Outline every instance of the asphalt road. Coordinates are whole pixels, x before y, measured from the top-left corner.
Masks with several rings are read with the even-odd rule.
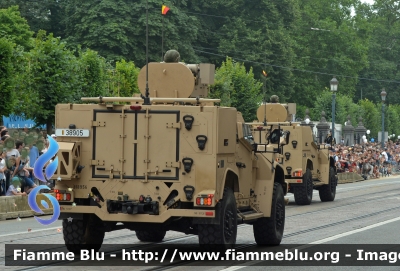
[[[329,249],[333,251],[349,247],[345,245],[357,244],[363,248],[362,244],[391,244],[400,252],[400,237],[398,233],[400,226],[400,177],[390,177],[384,179],[338,185],[335,202],[320,202],[317,190],[314,192],[312,205],[306,206],[295,206],[291,193],[287,197],[290,201],[286,208],[286,216],[284,237],[280,247],[271,248],[271,251],[279,251],[287,245],[292,245],[296,248],[303,250],[311,247],[318,251],[321,245],[329,245]],[[2,270],[145,270],[221,270],[228,271],[249,269],[254,270],[392,270],[400,270],[400,265],[388,267],[366,266],[336,266],[302,267],[295,263],[290,266],[267,266],[266,261],[254,261],[231,263],[225,266],[220,262],[221,266],[205,267],[192,262],[186,265],[182,263],[178,266],[158,267],[88,266],[84,267],[66,266],[27,267],[3,266]],[[62,228],[60,220],[46,228],[37,222],[33,217],[19,220],[0,221],[0,264],[4,265],[4,244],[28,244],[32,245],[45,244],[63,244]],[[106,234],[104,244],[112,244],[116,250],[124,244],[139,247],[146,245],[136,238],[135,232],[127,230],[120,230]],[[255,249],[252,225],[240,225],[238,229],[237,243]],[[163,243],[174,244],[197,244],[198,240],[196,236],[173,232],[168,232]],[[110,247],[103,247],[101,251],[110,252]],[[356,251],[351,257],[356,257]]]

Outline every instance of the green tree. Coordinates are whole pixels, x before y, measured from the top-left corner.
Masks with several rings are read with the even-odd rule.
[[[356,127],[358,122],[358,118],[361,114],[361,110],[358,105],[353,103],[350,97],[337,92],[335,102],[335,123],[344,125],[344,124],[348,119],[349,114],[352,125]],[[332,121],[332,94],[327,88],[315,99],[315,105],[312,109],[312,116],[320,116],[322,111],[325,111],[326,115],[326,118],[328,122]]]
[[[389,132],[387,133],[390,135],[394,134],[396,135],[400,135],[400,129],[399,125],[400,121],[400,118],[397,112],[396,107],[397,106],[391,105],[388,106],[384,108],[386,108],[385,117],[385,130]]]
[[[66,29],[69,41],[75,44],[80,44],[85,48],[89,48],[97,51],[108,60],[120,60],[122,59],[133,60],[140,66],[144,66],[146,62],[145,56],[146,48],[146,0],[137,1],[123,0],[114,1],[110,0],[99,1],[95,0],[77,1],[79,0],[70,0],[66,6],[67,17],[66,20]],[[185,5],[186,1],[182,1],[174,6],[171,1],[164,1],[171,9],[164,19],[165,39],[165,48],[178,49],[186,62],[198,61],[191,45],[197,38],[196,18],[180,11],[180,6]],[[162,26],[161,1],[149,0],[149,61],[161,61],[161,46]]]
[[[358,102],[358,103],[360,107],[360,112],[363,119],[363,123],[366,128],[371,131],[370,136],[368,137],[377,139],[378,131],[380,131],[380,111],[382,110],[378,110],[377,106],[371,101],[367,99],[363,99]]]
[[[52,125],[54,122],[54,107],[59,103],[66,103],[73,102],[73,98],[76,97],[76,92],[80,92],[80,88],[79,62],[72,52],[67,49],[65,43],[58,38],[54,38],[52,34],[46,35],[45,31],[39,31],[34,43],[34,47],[27,55],[27,61],[29,65],[28,77],[31,81],[27,83],[28,87],[25,90],[25,94],[30,96],[30,103],[22,105],[24,111],[28,117],[33,118],[38,125],[45,124],[49,134],[51,131]]]
[[[216,70],[215,84],[211,89],[211,97],[216,98],[221,98],[221,106],[231,106],[237,108],[237,110],[241,112],[246,121],[251,121],[256,120],[256,112],[262,101],[262,96],[260,91],[262,84],[254,78],[252,68],[247,72],[245,67],[242,63],[234,62],[231,58],[227,58],[225,62]]]
[[[18,6],[13,6],[6,9],[0,9],[0,38],[5,38],[14,43],[18,45],[22,46],[27,49],[31,48],[32,44],[32,38],[33,32],[31,31],[27,22],[24,18],[22,18],[18,9]]]
[[[56,37],[60,36],[63,37],[64,31],[64,26],[63,24],[65,12],[64,4],[69,0],[42,0],[38,1],[16,0],[2,0],[0,3],[0,8],[8,8],[12,6],[19,6],[19,10],[23,18],[26,19],[32,31],[37,32],[40,30],[44,30],[48,33],[53,33]]]
[[[281,102],[292,101],[294,94],[293,84],[294,80],[291,70],[293,59],[293,39],[291,34],[288,30],[292,28],[298,13],[297,0],[268,0],[258,1],[207,0],[203,1],[189,1],[189,12],[207,13],[203,16],[198,15],[201,24],[199,42],[195,47],[202,60],[209,61],[219,64],[228,56],[239,62],[243,62],[247,69],[253,67],[256,78],[260,78],[263,70],[267,70],[268,78],[266,85],[266,96],[279,95]]]
[[[353,98],[358,80],[358,73],[368,65],[367,59],[368,51],[368,24],[365,23],[366,18],[354,16],[351,13],[352,8],[358,4],[358,0],[323,0],[317,1],[303,0],[299,0],[300,6],[300,15],[292,32],[296,41],[295,48],[296,57],[293,64],[295,68],[294,74],[295,82],[295,92],[294,101],[303,103],[308,106],[314,105],[314,98],[319,91],[324,88],[329,86],[329,82],[333,75],[346,75],[336,77],[340,81],[339,90],[342,93],[346,93],[349,97]]]
[[[13,77],[13,67],[12,63],[13,57],[13,43],[4,38],[0,38],[0,98],[1,96],[0,110],[1,114],[7,116],[12,112],[14,103],[15,102],[14,97],[12,89]]]
[[[126,62],[125,60],[121,60],[116,63],[115,72],[113,72],[113,78],[111,78],[112,82],[113,89],[112,90],[113,96],[126,97],[131,97],[135,93],[140,93],[137,82],[138,76],[140,70],[136,67],[134,63],[130,61]]]
[[[107,81],[106,70],[106,62],[104,58],[98,55],[98,53],[92,50],[88,49],[81,53],[79,60],[81,65],[80,71],[80,75],[82,76],[80,81],[81,85],[81,92],[77,94],[83,97],[93,97],[104,96],[106,92],[106,85]]]
[[[350,116],[350,119],[352,126],[357,127],[358,122],[358,118],[361,114],[360,113],[360,108],[358,104],[353,103],[352,98],[347,95],[337,95],[336,104],[337,104],[336,109],[338,111],[336,123],[340,123],[343,124],[348,121],[348,116]]]
[[[362,70],[359,75],[362,79],[358,84],[358,91],[356,97],[360,97],[362,91],[362,96],[374,102],[380,102],[380,93],[382,88],[385,88],[388,93],[388,99],[390,103],[400,103],[400,96],[396,94],[400,92],[400,83],[398,79],[400,76],[400,68],[397,61],[400,57],[400,46],[398,37],[400,36],[400,21],[399,2],[394,0],[375,0],[373,6],[363,6],[364,10],[363,15],[367,17],[372,30],[371,37],[367,44],[369,48],[369,52],[368,56],[369,66]]]

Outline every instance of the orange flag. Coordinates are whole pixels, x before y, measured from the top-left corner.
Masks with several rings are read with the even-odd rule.
[[[162,15],[166,15],[167,13],[170,9],[170,8],[164,5],[162,5]]]

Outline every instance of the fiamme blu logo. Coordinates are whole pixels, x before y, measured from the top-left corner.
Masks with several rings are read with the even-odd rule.
[[[58,156],[50,163],[52,157],[58,153],[59,147],[58,143],[51,137],[47,135],[49,142],[49,146],[48,151],[41,155],[37,160],[34,167],[33,172],[36,178],[43,182],[47,183],[49,179],[51,179],[57,169],[58,165]],[[59,219],[60,213],[60,206],[56,198],[49,194],[41,194],[48,198],[52,204],[53,210],[53,216],[49,219],[42,219],[36,216],[35,215],[35,219],[40,223],[44,225],[48,225],[54,222]],[[45,189],[51,190],[47,185],[41,185],[34,188],[31,192],[28,197],[28,203],[31,209],[37,213],[43,214],[43,211],[39,207],[36,201],[37,196],[40,190]],[[42,199],[41,204],[47,210],[49,207],[46,201]]]

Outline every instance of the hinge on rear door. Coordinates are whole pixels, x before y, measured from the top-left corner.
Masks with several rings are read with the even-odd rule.
[[[91,165],[98,166],[104,166],[105,164],[105,160],[91,160]]]
[[[104,127],[106,126],[106,122],[104,121],[93,121],[92,123],[92,127]]]
[[[166,123],[166,128],[170,128],[181,129],[181,122],[177,122],[179,123]]]
[[[181,162],[179,161],[177,162],[166,162],[166,167],[169,168],[180,168],[181,164]]]

